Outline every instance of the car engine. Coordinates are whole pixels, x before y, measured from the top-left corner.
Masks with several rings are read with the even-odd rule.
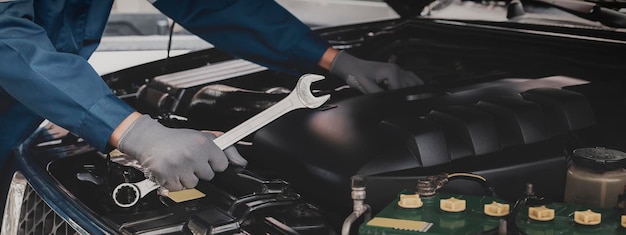
[[[179,203],[155,190],[145,193],[136,185],[149,177],[128,155],[96,152],[79,138],[68,134],[61,137],[40,133],[22,153],[27,158],[46,159],[45,163],[35,163],[51,178],[49,183],[67,195],[62,197],[77,210],[90,214],[116,234],[337,234],[345,220],[355,209],[354,175],[368,179],[360,199],[371,213],[393,214],[386,208],[404,192],[424,189],[424,179],[443,174],[466,173],[480,176],[489,182],[489,190],[469,179],[451,180],[437,189],[437,194],[471,197],[493,196],[500,202],[515,202],[522,195],[534,199],[525,190],[531,183],[534,192],[554,202],[564,202],[566,174],[574,150],[587,147],[603,147],[625,151],[626,115],[623,76],[626,70],[616,52],[623,51],[625,44],[606,30],[584,38],[585,30],[543,26],[519,30],[493,25],[439,21],[401,20],[325,29],[319,31],[334,47],[348,50],[358,57],[393,63],[413,72],[425,81],[425,85],[366,95],[350,88],[324,71],[313,71],[328,78],[313,85],[313,93],[318,96],[330,94],[332,98],[320,108],[293,110],[236,144],[239,151],[250,163],[246,168],[231,167],[209,182],[201,181],[196,189],[201,195]],[[274,71],[247,61],[231,57],[216,49],[209,49],[102,76],[115,93],[141,112],[150,114],[166,126],[225,132],[287,96],[297,81],[297,76]],[[379,230],[361,227],[362,234],[381,234]],[[500,225],[495,218],[487,223],[489,230]],[[136,204],[125,208],[115,202]]]

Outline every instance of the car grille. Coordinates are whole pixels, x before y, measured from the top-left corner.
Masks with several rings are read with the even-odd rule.
[[[18,234],[52,234],[56,235],[67,234],[78,234],[75,230],[58,215],[41,199],[29,184],[26,184],[20,215]]]
[[[16,172],[13,177],[7,198],[1,232],[2,235],[27,234],[48,234],[53,235],[80,234],[49,207],[31,186],[20,172]]]

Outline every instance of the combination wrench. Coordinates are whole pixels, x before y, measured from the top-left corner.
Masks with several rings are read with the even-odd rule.
[[[283,115],[291,111],[302,108],[317,108],[326,102],[330,97],[330,93],[316,98],[311,91],[311,84],[317,81],[324,80],[324,76],[313,74],[306,74],[300,77],[293,91],[287,97],[228,131],[213,140],[218,147],[223,150],[239,141],[245,137]],[[160,185],[149,177],[146,179],[136,183],[122,183],[115,188],[112,195],[115,204],[121,207],[130,207],[135,205],[138,201],[149,193],[160,187]],[[135,197],[118,198],[118,193],[124,189],[129,189],[133,191]]]

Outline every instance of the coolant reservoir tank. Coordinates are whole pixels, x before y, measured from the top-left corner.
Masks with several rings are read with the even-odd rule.
[[[590,207],[607,208],[617,207],[618,203],[618,197],[625,192],[626,178],[626,171],[623,164],[626,163],[626,153],[616,150],[598,147],[596,148],[583,148],[574,150],[572,159],[573,161],[567,172],[564,201]]]

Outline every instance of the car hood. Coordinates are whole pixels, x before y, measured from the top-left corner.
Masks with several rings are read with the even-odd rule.
[[[592,22],[607,27],[623,29],[626,28],[626,14],[620,10],[626,9],[626,2],[600,1],[591,0],[587,1],[569,0],[513,0],[503,5],[507,20],[520,22],[532,18],[534,23],[541,22],[545,22],[553,23],[554,17],[557,17],[562,24],[567,21],[562,18],[564,14],[568,16],[575,16],[576,21],[581,21]],[[438,4],[433,5],[436,0],[384,0],[401,18],[414,18],[420,16],[424,9],[430,5],[431,10],[438,8],[444,7],[449,5],[451,1],[438,1]],[[457,11],[454,18],[459,17],[464,18]],[[544,10],[537,11],[537,7]],[[431,16],[430,11],[427,15]],[[532,7],[528,8],[527,5]]]

